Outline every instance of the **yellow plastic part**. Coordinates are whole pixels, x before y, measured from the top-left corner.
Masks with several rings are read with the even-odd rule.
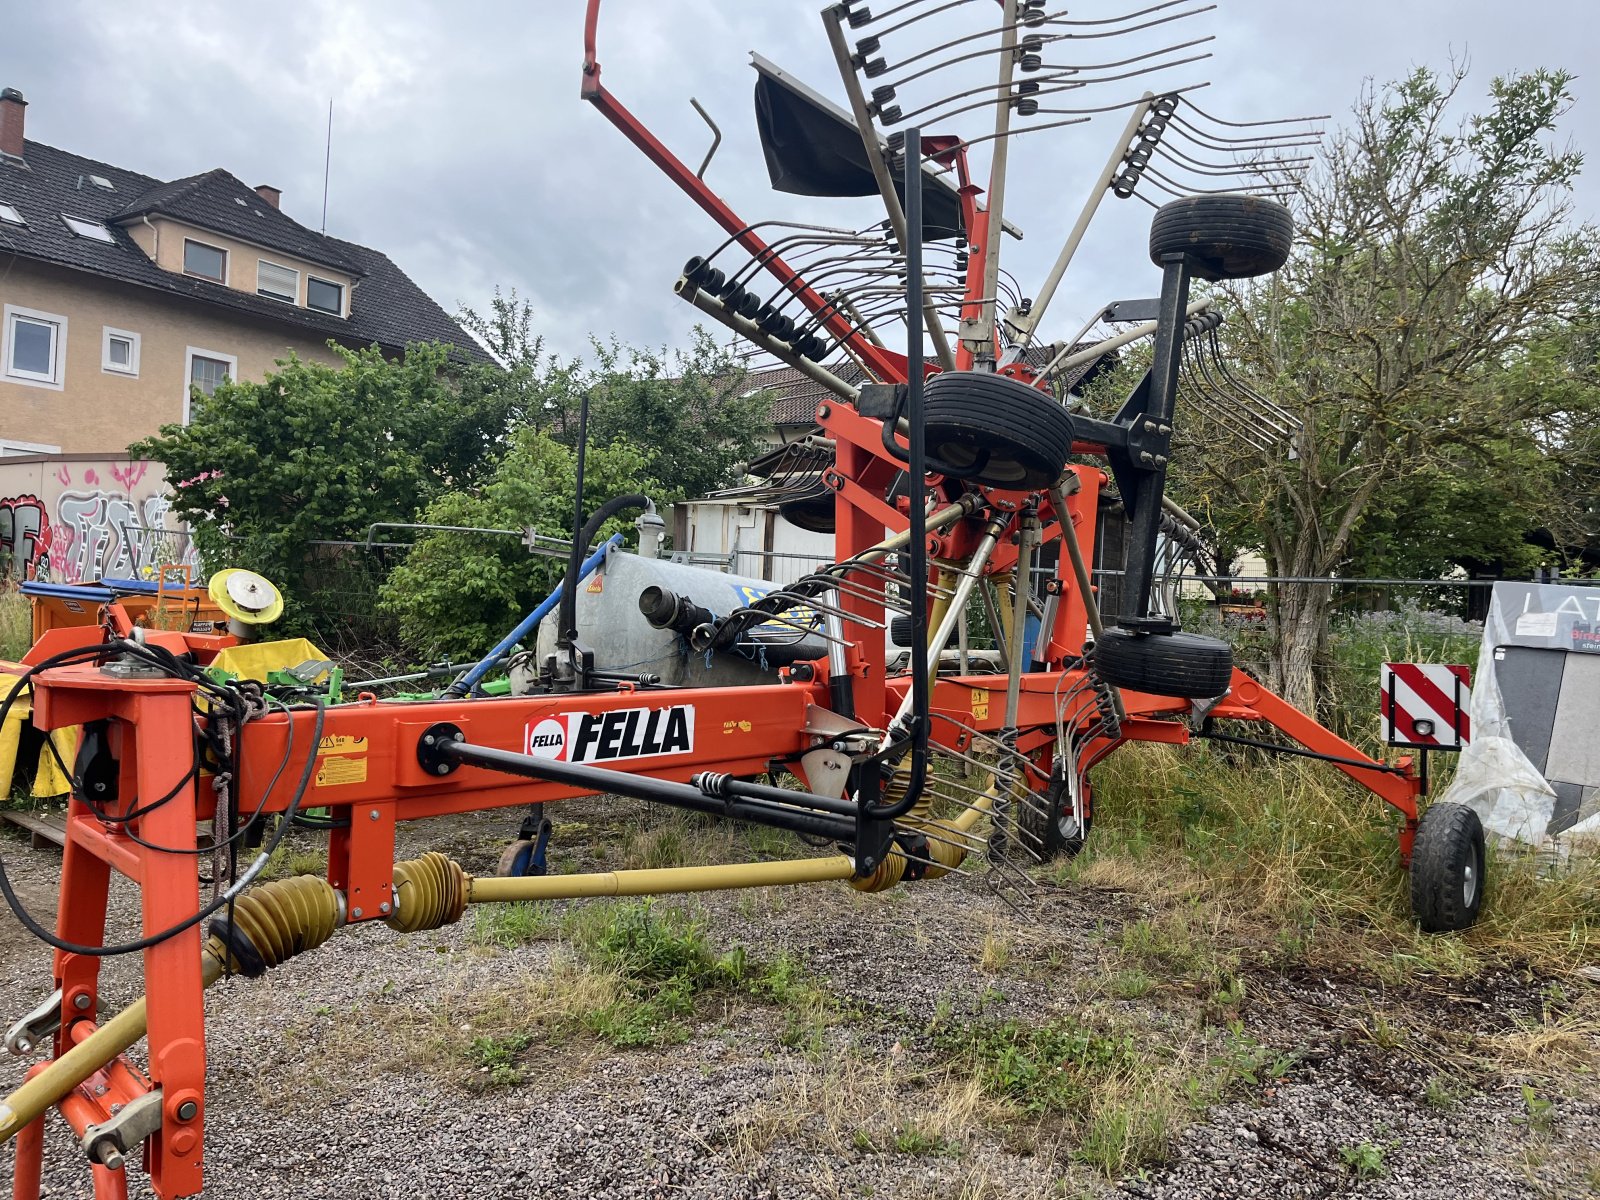
[[[20,747],[22,730],[31,718],[31,699],[26,696],[15,696],[0,726],[0,779],[10,780],[13,776]],[[70,790],[70,785],[48,744],[41,744],[31,790],[34,797],[65,796]],[[49,736],[63,762],[70,766],[76,753],[78,727],[72,726],[52,731]],[[0,688],[4,688],[4,682],[0,680]],[[19,685],[12,684],[12,692]]]
[[[232,620],[251,625],[265,625],[277,620],[282,614],[284,605],[281,592],[268,581],[263,580],[273,591],[273,600],[262,610],[247,609],[238,604],[228,592],[228,582],[235,576],[254,573],[235,568],[228,568],[213,574],[207,583],[207,591],[212,601]]]
[[[240,678],[266,682],[268,672],[289,670],[310,661],[330,662],[329,657],[305,637],[273,641],[242,644],[226,648],[216,655],[211,665]]]

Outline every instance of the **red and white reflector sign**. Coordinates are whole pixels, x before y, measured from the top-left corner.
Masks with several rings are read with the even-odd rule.
[[[1391,746],[1458,750],[1471,741],[1469,709],[1471,676],[1470,668],[1464,665],[1383,663],[1380,676],[1380,702],[1384,739]]]

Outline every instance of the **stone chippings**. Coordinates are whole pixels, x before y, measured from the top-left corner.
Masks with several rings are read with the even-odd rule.
[[[447,998],[550,960],[548,942],[494,955],[470,948],[471,914],[455,927],[401,937],[379,926],[350,930],[259,980],[227,982],[209,994],[208,1189],[215,1200],[509,1196],[762,1200],[779,1197],[1120,1195],[1151,1200],[1354,1197],[1459,1200],[1584,1196],[1593,1159],[1587,1133],[1600,1119],[1593,1078],[1563,1081],[1549,1134],[1529,1133],[1520,1086],[1499,1079],[1446,1112],[1428,1107],[1421,1092],[1434,1068],[1426,1026],[1398,1050],[1381,1051],[1356,1032],[1373,1011],[1400,1011],[1406,996],[1339,979],[1251,977],[1242,1018],[1252,1038],[1303,1056],[1283,1082],[1217,1106],[1179,1136],[1167,1164],[1112,1184],[1076,1167],[1064,1192],[1062,1158],[997,1132],[974,1131],[955,1156],[826,1149],[818,1140],[784,1134],[755,1150],[737,1149],[740,1126],[797,1072],[823,1070],[846,1055],[897,1055],[918,1044],[942,1004],[1025,1019],[1075,1011],[1071,985],[1104,968],[1106,933],[1140,912],[1131,898],[1081,889],[1049,890],[1021,917],[973,877],[869,899],[829,887],[753,902],[734,895],[702,898],[714,945],[745,944],[753,960],[793,952],[851,1013],[813,1059],[778,1045],[775,1010],[743,1005],[709,1014],[685,1045],[629,1053],[592,1045],[527,1061],[523,1085],[469,1092],[451,1079],[460,1064],[397,1070],[393,1052],[336,1061],[323,1054],[326,1029],[367,1021],[381,1040],[395,1008],[432,1012]],[[1539,1013],[1540,989],[1507,977],[1475,994],[1406,1005],[1408,1020],[1431,1011],[1454,1040]],[[516,818],[485,814],[403,828],[401,855],[444,848],[471,870],[488,871]],[[0,915],[0,1015],[8,1024],[46,988],[49,955],[6,915]],[[0,842],[13,882],[41,916],[51,913],[60,860],[6,834]],[[86,1165],[59,1119],[50,1122],[45,1180],[50,1197],[89,1195]],[[999,925],[1019,931],[1015,969],[997,979],[977,969],[984,934]],[[1153,1028],[1196,1021],[1159,995],[1116,1003],[1120,1017]],[[1339,1151],[1365,1142],[1383,1147],[1383,1175],[1357,1179]],[[139,988],[135,962],[107,966],[106,999],[123,1003]],[[617,830],[574,803],[569,826],[603,842]],[[131,929],[134,893],[117,888],[112,936]],[[558,809],[556,853],[587,854],[576,831],[564,842]],[[14,1059],[0,1075],[8,1088],[22,1077]],[[137,1172],[130,1195],[150,1195]]]

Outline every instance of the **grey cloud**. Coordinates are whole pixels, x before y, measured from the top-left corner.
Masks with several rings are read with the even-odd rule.
[[[187,0],[152,10],[74,0],[3,2],[0,81],[28,94],[31,137],[168,179],[222,165],[247,181],[282,186],[286,210],[313,227],[320,221],[327,98],[335,104],[328,231],[385,250],[447,308],[483,304],[497,283],[531,298],[552,346],[578,352],[590,331],[647,343],[682,342],[694,316],[669,290],[683,260],[721,240],[714,225],[578,97],[582,0],[482,0],[224,5]],[[1203,22],[1218,35],[1203,104],[1241,118],[1348,111],[1365,77],[1392,79],[1420,63],[1443,65],[1451,51],[1471,53],[1470,99],[1482,98],[1494,73],[1559,65],[1579,73],[1579,103],[1567,126],[1580,149],[1600,151],[1600,96],[1585,96],[1600,60],[1585,0],[1540,3],[1532,20],[1489,0],[1354,0],[1334,6],[1293,0],[1227,0]],[[749,220],[782,216],[851,225],[875,216],[871,203],[811,201],[770,193],[755,137],[746,52],[753,47],[829,94],[839,91],[813,0],[711,5],[695,0],[605,0],[600,55],[607,85],[687,161],[697,162],[710,136],[687,102],[694,94],[720,122],[726,136],[708,181]],[[1115,135],[1116,116],[1018,152],[1008,213],[1028,231],[1025,243],[1007,246],[1007,264],[1029,289],[1037,285]],[[1095,225],[1045,332],[1065,336],[1086,309],[1154,286],[1142,249],[1150,210],[1135,202],[1113,204]],[[1592,220],[1600,206],[1593,170],[1578,188],[1578,214]]]

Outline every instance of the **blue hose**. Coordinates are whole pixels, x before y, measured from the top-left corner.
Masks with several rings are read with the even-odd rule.
[[[445,695],[466,695],[497,667],[511,649],[534,629],[560,602],[563,589],[560,584],[479,662],[445,691]],[[576,582],[584,580],[598,568],[612,549],[621,545],[624,537],[617,533],[595,550],[580,566]]]

